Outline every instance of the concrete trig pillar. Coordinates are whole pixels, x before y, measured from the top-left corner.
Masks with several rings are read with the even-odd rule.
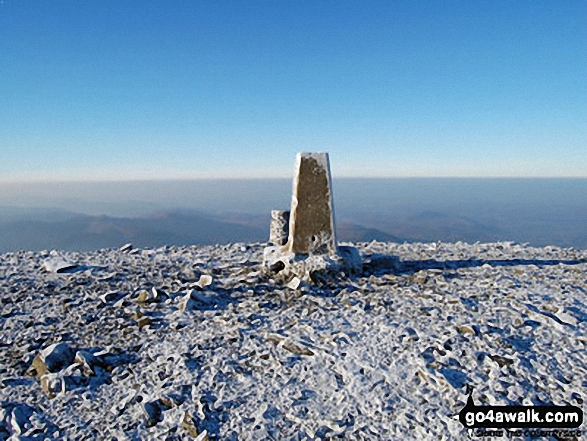
[[[337,244],[335,234],[335,227],[330,169],[328,153],[297,153],[289,225],[289,236],[284,250],[296,254],[329,254],[333,255],[337,253]]]

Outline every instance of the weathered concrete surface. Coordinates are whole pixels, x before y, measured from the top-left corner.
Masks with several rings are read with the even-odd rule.
[[[330,170],[328,153],[298,153],[296,162],[289,227],[289,236],[285,251],[297,254],[328,254],[335,255],[337,251]]]
[[[270,242],[275,245],[284,245],[287,243],[289,231],[289,225],[290,211],[272,210],[271,213],[270,236]]]
[[[329,158],[327,153],[298,153],[296,163],[293,185],[293,190],[288,234],[283,232],[286,220],[284,211],[273,210],[270,237],[271,245],[264,249],[263,264],[272,274],[278,274],[279,279],[292,289],[299,289],[300,283],[320,283],[335,275],[356,273],[362,269],[362,259],[357,250],[350,246],[337,246],[334,216]]]

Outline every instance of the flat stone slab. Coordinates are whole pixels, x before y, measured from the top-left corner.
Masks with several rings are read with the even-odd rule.
[[[285,245],[286,251],[296,254],[336,254],[337,250],[336,244],[331,179],[328,153],[297,153],[289,226],[289,236],[287,244]]]

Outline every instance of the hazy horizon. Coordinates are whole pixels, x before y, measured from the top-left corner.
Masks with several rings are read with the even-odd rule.
[[[35,243],[54,244],[54,248],[67,247],[117,247],[128,241],[143,246],[239,241],[267,241],[271,209],[288,210],[291,202],[291,179],[256,180],[213,180],[81,183],[53,183],[18,185],[0,184],[0,250],[17,249],[20,243],[36,248]],[[341,240],[450,241],[486,242],[499,240],[525,242],[535,245],[554,245],[587,249],[587,179],[453,179],[445,178],[349,179],[333,178],[333,190],[336,221]]]

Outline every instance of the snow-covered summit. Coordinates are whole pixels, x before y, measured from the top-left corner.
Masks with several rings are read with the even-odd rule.
[[[264,244],[109,250],[90,252],[19,252],[0,255],[0,439],[175,439],[319,439],[338,436],[345,439],[469,439],[469,435],[457,419],[471,387],[476,404],[569,404],[581,407],[587,395],[587,251],[551,247],[537,248],[505,242],[487,244],[445,243],[402,244],[373,242],[355,244],[363,259],[363,271],[349,277],[342,274],[316,284],[282,279],[262,266]]]

